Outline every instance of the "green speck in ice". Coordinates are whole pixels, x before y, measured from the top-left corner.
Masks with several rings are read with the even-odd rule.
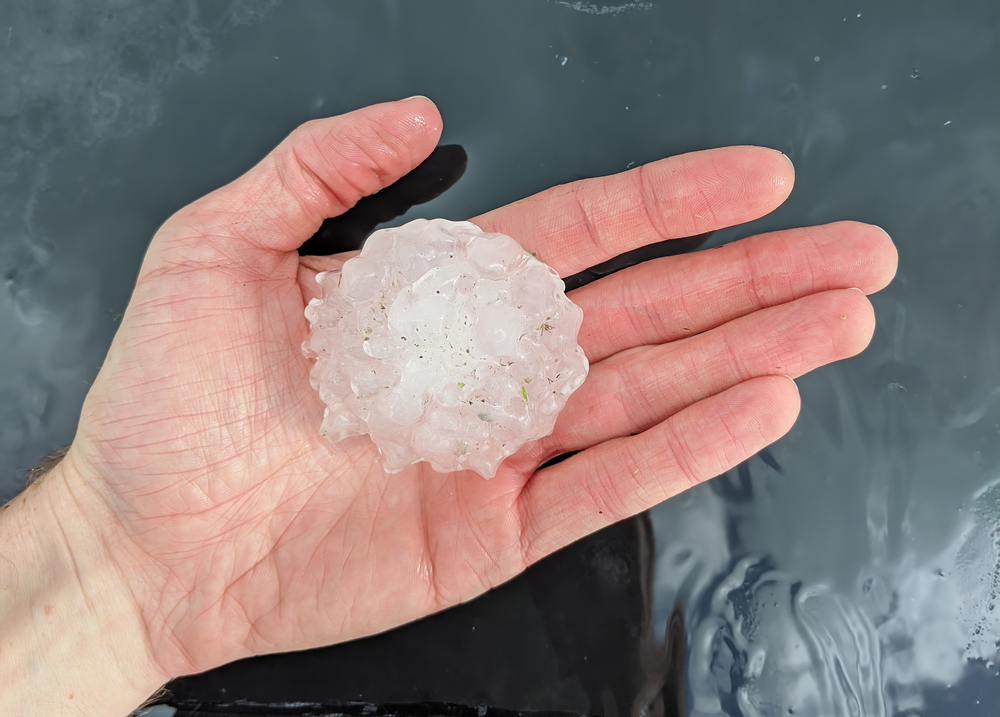
[[[526,404],[528,403],[528,396],[525,388],[522,384],[521,390],[522,394],[522,396]]]
[[[460,382],[458,382],[457,385],[459,388],[463,388],[465,384],[466,383]]]

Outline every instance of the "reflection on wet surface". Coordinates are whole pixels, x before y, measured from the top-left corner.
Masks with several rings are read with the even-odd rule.
[[[661,613],[675,600],[688,605],[691,646],[688,665],[693,715],[853,715],[952,714],[926,710],[952,691],[951,699],[971,701],[963,714],[994,714],[1000,698],[996,664],[1000,635],[996,606],[1000,557],[1000,481],[993,480],[963,501],[951,533],[931,549],[919,550],[919,536],[907,536],[901,551],[891,561],[874,543],[887,537],[887,493],[873,487],[865,510],[872,552],[853,577],[823,574],[810,543],[778,526],[760,524],[774,520],[782,507],[778,476],[794,475],[788,465],[780,472],[755,459],[748,468],[691,491],[653,512],[658,548],[655,600]],[[733,551],[730,544],[746,530],[756,532],[759,552]],[[830,557],[843,563],[854,557],[841,552],[851,543],[845,538],[829,547]],[[914,531],[918,526],[903,516],[902,532]],[[770,503],[769,509],[755,510],[756,503]],[[773,539],[774,551],[762,550]]]
[[[83,396],[106,351],[148,239],[169,212],[238,174],[300,121],[391,98],[428,93],[442,109],[446,125],[440,164],[430,167],[448,191],[410,194],[330,232],[346,242],[389,214],[465,218],[560,182],[619,171],[665,155],[722,144],[753,143],[780,148],[796,162],[797,186],[786,206],[753,226],[720,231],[706,241],[716,246],[756,231],[843,219],[878,222],[901,249],[898,280],[873,299],[879,327],[865,354],[801,379],[803,414],[788,437],[744,465],[651,511],[646,538],[589,543],[532,573],[505,593],[391,638],[341,647],[331,659],[358,669],[350,695],[336,681],[307,699],[435,699],[613,715],[996,715],[1000,702],[998,584],[1000,580],[1000,55],[1000,6],[992,0],[816,4],[661,3],[597,4],[572,2],[259,4],[246,2],[71,3],[51,1],[0,9],[0,367],[0,497],[15,492],[19,474],[54,447],[70,440]],[[478,614],[531,626],[531,633],[472,643],[462,636]],[[413,646],[444,638],[451,624],[457,647],[433,653],[437,672],[422,664],[381,672],[385,654],[431,655]],[[309,658],[288,656],[257,664],[256,685],[282,682],[282,658],[318,685],[326,672],[308,672]],[[621,563],[619,588],[557,591],[574,574],[603,586],[608,566]],[[219,684],[238,693],[242,668],[233,667],[199,694],[191,682],[190,699],[219,699]],[[602,644],[607,662],[592,666]]]
[[[870,389],[884,407],[885,430],[858,430],[867,422],[849,414],[848,398],[838,390],[842,414],[830,425],[816,396],[820,380],[803,386],[805,409],[792,437],[774,447],[771,460],[757,459],[652,511],[658,542],[657,604],[662,613],[677,599],[688,605],[692,647],[688,660],[693,715],[812,715],[953,714],[931,710],[935,703],[963,702],[963,714],[994,714],[1000,699],[1000,681],[996,680],[1000,627],[996,607],[1000,553],[1000,479],[984,476],[976,457],[955,450],[916,426],[919,413],[896,402],[902,391],[883,381],[881,395]],[[796,449],[795,442],[811,438],[809,453]],[[901,436],[909,439],[905,453],[899,446]],[[847,364],[834,373],[849,373]]]

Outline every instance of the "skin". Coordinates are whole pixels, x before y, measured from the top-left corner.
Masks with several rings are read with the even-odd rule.
[[[366,436],[330,445],[318,435],[323,407],[308,381],[309,364],[300,351],[308,330],[302,309],[316,293],[315,274],[341,265],[348,256],[300,258],[295,251],[323,222],[401,177],[433,151],[443,123],[431,101],[417,97],[304,124],[247,174],[171,216],[151,242],[119,331],[83,408],[78,431],[66,459],[0,512],[0,623],[12,626],[0,639],[0,683],[22,686],[0,692],[0,713],[124,715],[166,680],[255,654],[303,649],[377,633],[473,598],[583,535],[642,511],[739,463],[788,431],[800,407],[793,377],[862,351],[872,335],[875,317],[865,295],[885,287],[895,273],[896,252],[886,233],[875,227],[847,222],[756,236],[716,249],[646,262],[570,293],[586,316],[579,338],[593,368],[560,417],[554,432],[509,458],[490,482],[472,473],[437,474],[421,463],[388,477]],[[791,192],[794,169],[782,154],[765,148],[731,147],[667,158],[621,174],[564,185],[471,219],[486,230],[508,233],[564,277],[644,244],[706,232],[752,220],[775,209]],[[580,454],[540,471],[549,456],[580,450]]]

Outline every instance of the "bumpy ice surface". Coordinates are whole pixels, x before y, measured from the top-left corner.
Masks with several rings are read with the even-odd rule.
[[[511,237],[485,233],[471,222],[417,219],[401,227],[377,231],[368,238],[359,256],[346,261],[342,270],[317,275],[324,294],[305,308],[312,331],[303,348],[307,356],[317,358],[310,379],[327,407],[320,432],[334,442],[367,432],[380,451],[384,468],[392,473],[423,459],[442,472],[470,469],[491,478],[501,461],[525,443],[549,434],[569,395],[581,385],[588,372],[588,361],[576,342],[583,312],[564,295],[564,284],[555,271],[525,252]]]

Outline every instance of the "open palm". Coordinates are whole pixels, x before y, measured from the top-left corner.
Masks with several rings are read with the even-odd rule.
[[[303,125],[248,174],[172,216],[154,238],[110,354],[86,401],[79,430],[62,472],[99,532],[137,608],[154,658],[166,677],[192,673],[247,655],[317,646],[377,632],[472,598],[578,537],[645,509],[736,464],[788,431],[799,409],[792,377],[862,350],[873,332],[873,311],[863,293],[881,289],[894,275],[895,251],[883,231],[860,224],[843,223],[753,237],[719,249],[646,262],[570,293],[585,315],[579,340],[592,365],[589,378],[571,398],[552,435],[523,447],[487,482],[471,472],[437,474],[422,463],[386,476],[367,436],[329,445],[318,433],[323,407],[308,382],[303,307],[316,293],[315,272],[337,267],[345,257],[299,257],[295,251],[322,223],[407,173],[433,151],[442,123],[432,103],[419,97]],[[646,243],[697,234],[754,219],[780,204],[792,188],[792,169],[780,152],[739,147],[682,155],[611,177],[564,185],[471,220],[487,230],[508,233],[564,277]],[[573,451],[575,456],[539,471],[548,457]]]

